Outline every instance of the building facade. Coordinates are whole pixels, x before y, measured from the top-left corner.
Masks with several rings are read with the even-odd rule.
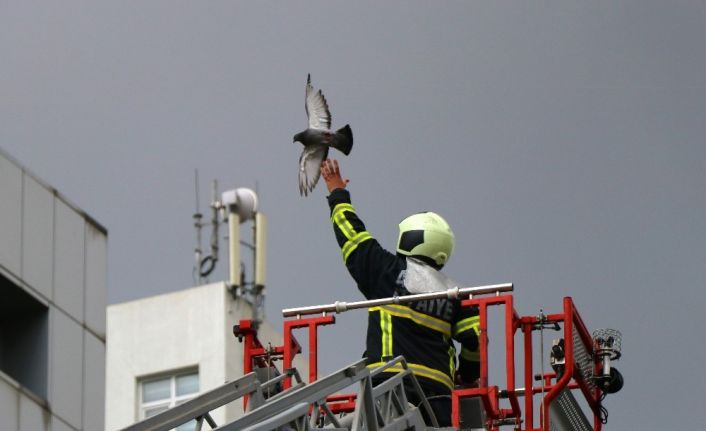
[[[107,286],[107,230],[52,188],[0,150],[0,431],[96,431],[104,429],[105,351],[105,310]]]
[[[107,318],[106,431],[118,430],[176,405],[243,375],[243,346],[233,334],[233,327],[242,319],[249,319],[252,315],[251,305],[242,299],[233,297],[226,283],[221,282],[108,306]],[[219,426],[242,415],[242,401],[236,401],[214,411],[210,414]],[[259,337],[263,344],[281,345],[282,338],[267,321],[259,327]],[[296,360],[295,365],[305,374],[308,367]],[[178,430],[192,430],[194,425],[187,423]]]

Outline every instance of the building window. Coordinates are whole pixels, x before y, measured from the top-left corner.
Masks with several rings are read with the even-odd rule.
[[[177,405],[181,404],[198,395],[199,387],[198,373],[195,369],[190,371],[181,372],[168,375],[164,375],[142,379],[139,384],[140,404],[140,420],[153,416]],[[177,431],[194,431],[197,423],[193,420],[176,428]]]
[[[4,276],[0,274],[0,370],[14,379],[22,385],[41,397],[47,399],[48,341],[48,308]]]

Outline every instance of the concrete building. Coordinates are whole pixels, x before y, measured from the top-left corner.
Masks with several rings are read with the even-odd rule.
[[[243,347],[233,335],[233,327],[242,319],[252,318],[252,308],[245,300],[233,298],[226,283],[221,282],[119,304],[108,306],[107,318],[106,431],[118,430],[237,378],[243,375]],[[219,426],[242,415],[242,402],[238,400],[211,413],[213,418]],[[282,339],[269,323],[264,322],[259,329],[259,338],[264,344],[281,345]],[[294,365],[306,375],[307,366],[296,360]],[[187,424],[178,430],[193,429],[193,424]]]
[[[107,230],[93,219],[0,150],[0,431],[96,431],[104,429],[105,329],[105,314],[107,271]]]

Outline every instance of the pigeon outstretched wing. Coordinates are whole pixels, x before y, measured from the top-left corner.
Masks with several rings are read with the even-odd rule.
[[[307,79],[305,103],[305,107],[308,118],[309,128],[311,129],[324,130],[329,130],[331,125],[331,117],[327,102],[321,91],[322,90],[315,91],[311,84],[310,73]]]
[[[320,168],[323,161],[327,158],[328,152],[328,147],[323,145],[310,145],[312,146],[305,147],[299,159],[299,186],[300,194],[306,196],[313,190],[319,179],[321,174]]]

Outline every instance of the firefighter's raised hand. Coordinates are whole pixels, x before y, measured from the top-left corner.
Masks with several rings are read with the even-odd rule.
[[[328,189],[329,193],[335,190],[340,188],[345,189],[350,180],[348,179],[343,179],[341,176],[340,169],[338,163],[336,159],[325,159],[321,166],[321,172]]]

